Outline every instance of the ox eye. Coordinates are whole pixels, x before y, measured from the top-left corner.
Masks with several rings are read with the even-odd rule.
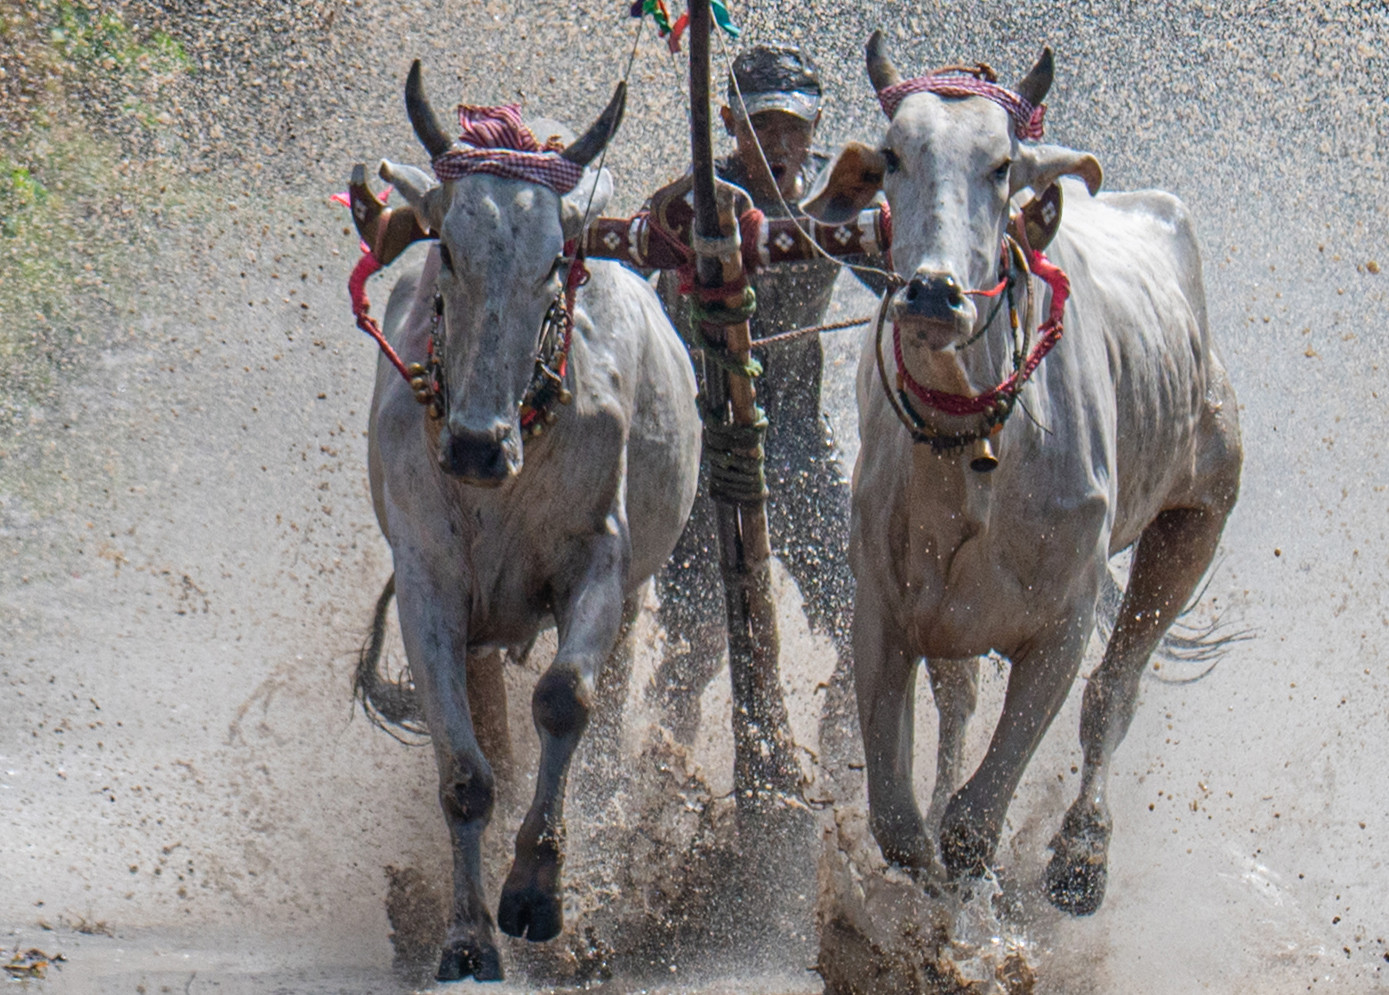
[[[451,255],[448,248],[441,241],[439,244],[439,250],[441,265],[444,270],[451,272],[453,268],[452,264]]]
[[[1007,180],[1012,162],[1011,160],[1006,160],[995,168],[992,173],[992,177],[995,182],[1001,183]]]
[[[897,154],[891,148],[883,148],[881,151],[887,173],[896,173],[900,167],[900,160]]]

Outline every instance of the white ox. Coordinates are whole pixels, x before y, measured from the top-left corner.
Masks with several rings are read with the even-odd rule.
[[[1234,393],[1209,333],[1197,243],[1185,207],[1162,191],[1095,195],[1102,175],[1094,157],[1055,146],[1022,143],[1004,106],[986,97],[913,92],[901,100],[878,150],[854,143],[844,149],[810,210],[826,214],[858,209],[881,187],[891,208],[893,263],[904,285],[884,308],[900,339],[903,373],[932,390],[967,396],[989,390],[1015,368],[1006,308],[976,303],[964,289],[996,286],[1011,197],[1028,187],[1039,195],[1064,175],[1081,176],[1089,188],[1066,179],[1064,217],[1047,253],[1070,277],[1062,340],[1037,368],[993,442],[999,463],[992,473],[977,472],[959,450],[916,444],[884,387],[899,374],[892,350],[885,348],[881,374],[871,336],[859,368],[857,394],[862,445],[854,477],[851,556],[857,580],[853,636],[860,717],[866,749],[871,825],[886,858],[911,868],[929,869],[937,848],[950,876],[981,874],[993,859],[1009,802],[1034,751],[1070,690],[1095,623],[1096,603],[1111,555],[1135,545],[1128,588],[1102,662],[1086,686],[1081,724],[1084,762],[1080,791],[1055,839],[1046,882],[1050,901],[1073,914],[1089,914],[1102,903],[1111,823],[1105,792],[1110,758],[1131,723],[1144,665],[1208,568],[1237,493],[1242,455]],[[1003,711],[980,767],[958,790],[964,726],[975,705],[980,656],[992,650],[1012,663]],[[923,819],[913,792],[913,693],[917,664],[924,656],[941,718],[937,775],[929,816]],[[980,415],[946,415],[908,396],[923,435],[970,436],[991,427]],[[875,34],[868,44],[868,74],[879,93],[902,81]],[[1052,80],[1050,49],[1016,88],[1019,95],[1039,106]],[[1042,306],[1051,298],[1035,275],[1023,281]]]
[[[535,797],[516,838],[515,860],[502,891],[497,922],[506,933],[542,942],[560,933],[564,782],[572,753],[589,720],[597,674],[635,613],[639,588],[667,559],[683,527],[694,496],[699,462],[699,425],[691,365],[651,286],[616,263],[591,262],[591,278],[577,293],[568,387],[573,397],[544,434],[523,440],[518,408],[536,367],[537,333],[564,283],[563,244],[601,210],[612,188],[609,176],[591,169],[565,197],[541,183],[475,172],[438,185],[417,170],[387,167],[420,219],[440,239],[421,270],[403,275],[391,295],[383,327],[397,351],[407,359],[428,354],[436,305],[442,325],[442,417],[431,417],[388,361],[379,364],[370,418],[369,472],[377,519],[392,548],[398,613],[411,675],[436,754],[440,800],[452,841],[454,874],[452,914],[437,977],[497,980],[503,975],[483,891],[479,840],[494,805],[494,774],[474,726],[506,702],[469,700],[468,678],[492,648],[525,644],[550,623],[558,627],[558,654],[533,691],[533,713],[542,748]],[[416,61],[407,80],[406,103],[416,134],[435,161],[452,146],[425,98]],[[625,90],[622,86],[597,124],[560,154],[584,167],[601,151],[620,120]]]

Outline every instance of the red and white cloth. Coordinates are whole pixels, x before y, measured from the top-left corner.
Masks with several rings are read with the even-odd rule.
[[[459,105],[460,139],[468,148],[450,150],[432,161],[435,175],[441,182],[453,180],[468,174],[483,173],[538,183],[562,195],[572,190],[583,177],[584,167],[561,156],[562,143],[552,139],[542,144],[521,120],[519,104],[494,107]]]
[[[889,120],[894,116],[902,100],[912,94],[927,92],[949,97],[982,96],[1001,106],[1013,119],[1015,135],[1021,139],[1038,139],[1042,137],[1045,105],[1033,105],[1019,94],[993,83],[965,74],[939,74],[909,79],[886,88],[878,92],[880,104]]]

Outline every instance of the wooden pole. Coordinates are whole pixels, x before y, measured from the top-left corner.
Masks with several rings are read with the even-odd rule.
[[[779,796],[799,794],[800,778],[779,678],[779,642],[770,577],[770,548],[764,499],[733,501],[716,496],[719,553],[725,587],[733,708],[735,759],[734,786],[740,812],[759,812]],[[711,15],[709,0],[690,0],[691,143],[696,271],[699,287],[709,289],[743,285],[744,275],[732,198],[718,198],[712,158],[710,57]],[[759,419],[753,379],[705,361],[705,419],[723,419],[739,426],[753,426]],[[749,362],[751,336],[746,319],[728,324],[703,321],[701,331],[714,348],[724,347],[736,363]],[[738,453],[762,466],[762,452],[759,446]]]

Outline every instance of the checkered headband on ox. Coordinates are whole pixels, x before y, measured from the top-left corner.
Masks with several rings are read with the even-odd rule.
[[[435,176],[443,183],[469,174],[482,173],[539,183],[564,196],[578,184],[584,174],[584,167],[561,156],[562,143],[552,139],[543,145],[521,120],[519,104],[495,107],[459,105],[460,140],[470,148],[450,150],[432,161]]]
[[[1001,106],[1012,118],[1015,133],[1019,139],[1038,139],[1042,137],[1045,105],[1033,105],[1019,94],[991,82],[963,74],[942,74],[913,78],[880,90],[878,96],[884,112],[891,121],[903,99],[915,93],[930,92],[949,97],[982,96]]]

